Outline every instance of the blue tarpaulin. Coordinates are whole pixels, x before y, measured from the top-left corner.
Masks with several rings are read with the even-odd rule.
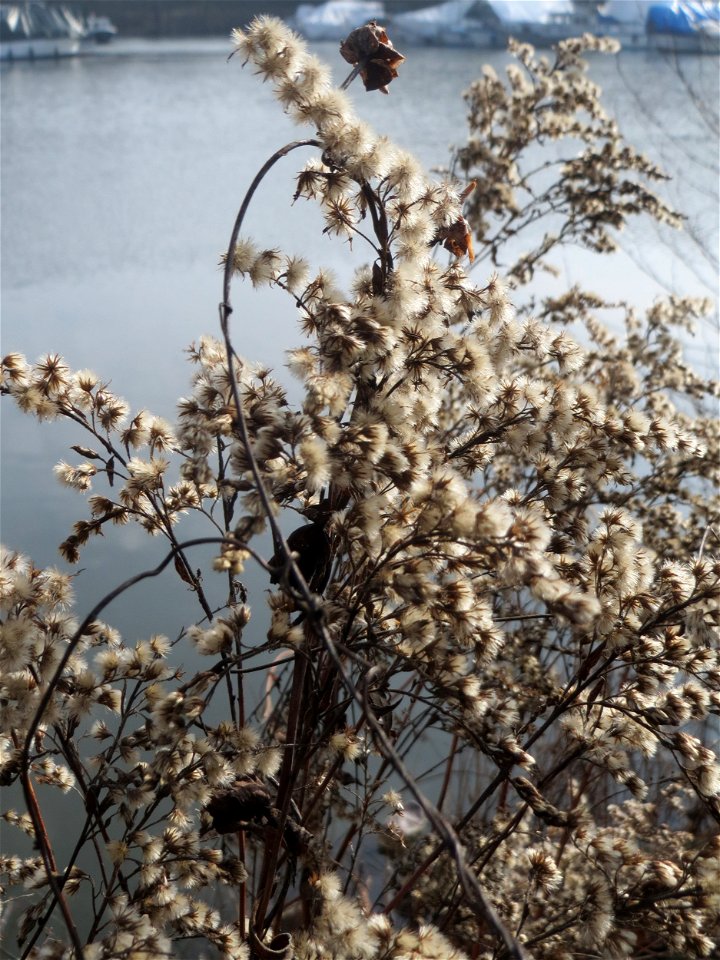
[[[646,28],[649,33],[658,33],[680,35],[693,35],[705,23],[709,21],[720,22],[720,4],[716,3],[687,0],[682,0],[670,6],[658,4],[651,5],[647,14]]]

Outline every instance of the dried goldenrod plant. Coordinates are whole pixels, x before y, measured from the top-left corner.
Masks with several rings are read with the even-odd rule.
[[[238,55],[271,84],[279,103],[311,136],[278,149],[248,187],[226,251],[218,337],[203,336],[190,349],[194,378],[174,426],[146,413],[133,414],[93,372],[70,370],[59,355],[31,364],[15,353],[2,360],[3,392],[38,420],[72,420],[81,435],[71,462],[56,466],[58,479],[88,496],[89,515],[75,524],[60,551],[73,564],[91,537],[132,522],[168,543],[163,561],[120,584],[82,619],[73,612],[72,576],[5,549],[1,569],[0,777],[23,801],[3,819],[32,839],[32,854],[0,856],[6,909],[16,911],[18,957],[106,959],[176,956],[303,960],[664,958],[717,956],[720,909],[720,821],[718,596],[717,388],[684,363],[681,340],[707,305],[675,297],[640,312],[576,289],[516,311],[498,275],[473,283],[466,268],[501,262],[514,236],[548,213],[561,227],[507,267],[508,282],[532,289],[533,272],[556,243],[574,241],[604,252],[628,215],[676,219],[646,185],[661,173],[623,142],[585,75],[581,53],[604,45],[590,37],[559,44],[554,65],[517,46],[506,85],[489,72],[469,90],[470,140],[457,153],[450,178],[430,181],[413,158],[356,119],[348,93],[333,87],[328,70],[279,20],[262,17],[232,35]],[[293,253],[269,248],[243,234],[244,217],[267,170],[296,150],[308,153],[293,194],[319,204],[329,236],[355,239],[369,254],[349,290]],[[302,398],[293,404],[278,379],[237,355],[232,279],[288,292],[306,342],[287,355]],[[198,616],[174,642],[158,634],[131,644],[103,619],[106,606],[170,565],[198,600]],[[402,78],[399,55],[383,29],[371,23],[342,46],[370,92]],[[72,853],[61,858],[46,811],[51,788],[74,798]],[[520,170],[521,154],[551,139],[567,151],[543,161],[544,194]],[[241,579],[246,564],[260,565],[268,592],[249,597]],[[188,540],[180,535],[186,513],[206,520],[207,536]],[[214,544],[214,571],[198,571],[193,551]],[[212,577],[227,587],[220,608],[206,594]],[[621,319],[611,330],[601,320],[611,305]],[[206,667],[183,671],[183,657]]]

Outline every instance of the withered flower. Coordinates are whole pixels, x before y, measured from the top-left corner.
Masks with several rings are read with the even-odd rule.
[[[383,93],[388,94],[387,85],[398,76],[397,67],[406,59],[394,47],[384,29],[371,19],[367,24],[352,31],[340,46],[340,53],[347,62],[358,67],[363,80],[366,91],[379,90]]]
[[[444,248],[448,250],[457,257],[463,257],[466,253],[471,263],[474,259],[474,253],[470,226],[464,217],[460,216],[457,220],[447,226],[441,227],[436,233],[431,244],[442,243]]]
[[[462,216],[448,225],[438,229],[432,241],[431,246],[441,242],[444,247],[457,257],[463,257],[466,253],[471,263],[474,259],[474,253],[472,241],[472,231],[466,219]],[[477,185],[475,180],[471,180],[459,195],[458,200],[461,206]]]

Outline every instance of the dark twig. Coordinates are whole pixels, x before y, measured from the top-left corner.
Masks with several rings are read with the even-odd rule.
[[[233,269],[233,256],[240,230],[251,201],[258,187],[271,168],[282,158],[295,149],[305,146],[322,147],[322,143],[315,139],[307,139],[289,143],[274,153],[263,165],[254,178],[244,197],[234,224],[227,252],[223,277],[223,301],[221,305],[221,327],[225,330],[228,318],[232,310],[230,303],[230,288]]]
[[[319,616],[317,625],[324,644],[348,692],[363,711],[364,716],[384,756],[390,760],[395,770],[401,777],[455,861],[460,881],[468,899],[481,917],[502,941],[509,955],[517,960],[528,960],[527,954],[505,926],[467,863],[464,849],[459,838],[450,823],[425,795],[391,742],[369,703],[368,694],[374,670],[368,671],[363,678],[362,693],[355,685],[347,672],[333,640]]]

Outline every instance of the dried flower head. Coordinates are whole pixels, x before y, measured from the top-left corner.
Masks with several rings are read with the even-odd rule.
[[[379,90],[383,93],[388,94],[387,85],[398,76],[397,67],[406,59],[394,47],[383,27],[379,26],[376,21],[371,20],[367,24],[352,31],[340,45],[340,53],[347,62],[358,66],[367,91]]]

